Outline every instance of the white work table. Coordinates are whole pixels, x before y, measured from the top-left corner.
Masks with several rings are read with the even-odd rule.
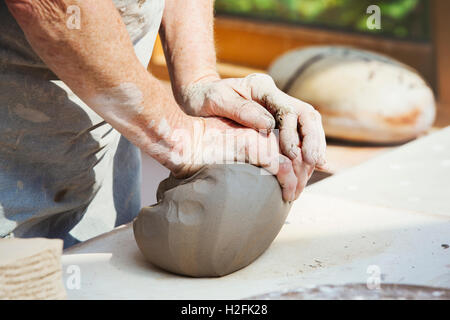
[[[71,264],[80,268],[81,289],[67,289],[68,297],[74,299],[240,299],[279,290],[319,284],[335,285],[351,283],[364,283],[379,270],[381,283],[410,284],[450,288],[450,191],[450,126],[376,157],[353,168],[344,171],[310,186],[294,204],[285,225],[271,247],[251,265],[230,275],[220,278],[196,279],[174,275],[156,268],[144,260],[135,242],[131,225],[122,226],[113,231],[66,250],[63,256],[64,283],[71,274],[65,272]]]

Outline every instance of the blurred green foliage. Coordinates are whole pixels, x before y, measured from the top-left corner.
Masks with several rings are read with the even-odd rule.
[[[387,0],[383,1],[365,0],[216,0],[216,13],[268,20],[311,25],[363,32],[370,32],[393,37],[420,40],[429,40],[429,5],[428,0]],[[381,8],[381,29],[375,29],[371,30],[367,28],[366,21],[370,14],[366,13],[367,7],[374,4]]]

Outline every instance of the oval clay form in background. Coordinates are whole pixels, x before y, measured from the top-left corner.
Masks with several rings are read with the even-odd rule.
[[[196,277],[213,277],[226,275],[247,266],[256,259],[268,248],[279,232],[287,217],[291,205],[282,200],[281,188],[275,177],[264,170],[248,164],[207,165],[194,175],[186,179],[177,179],[171,176],[160,183],[157,194],[158,204],[143,208],[134,222],[134,233],[137,244],[147,260],[163,269],[179,274]]]
[[[414,69],[386,56],[366,51],[336,46],[317,46],[288,52],[280,57],[270,66],[269,73],[279,88],[287,93],[312,105],[321,113],[326,136],[353,141],[377,143],[395,143],[410,140],[420,135],[432,126],[435,116],[435,102],[432,90]]]

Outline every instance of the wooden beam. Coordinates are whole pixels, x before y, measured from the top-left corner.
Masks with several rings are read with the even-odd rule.
[[[433,0],[431,3],[431,13],[433,46],[435,58],[434,60],[435,66],[436,85],[440,102],[450,105],[450,24],[450,1],[446,0]]]
[[[219,64],[219,72],[225,77],[239,76],[241,72],[227,68],[226,65],[235,65],[245,68],[254,69],[258,72],[265,70],[279,56],[289,50],[315,45],[345,45],[370,50],[391,56],[417,69],[432,86],[435,82],[435,77],[433,59],[433,48],[431,43],[404,41],[366,35],[299,26],[291,26],[268,22],[266,23],[235,18],[216,17],[215,22],[215,33],[217,53]],[[158,77],[164,80],[168,79],[162,47],[158,38],[155,46],[152,59],[149,66],[149,70]]]
[[[167,81],[170,80],[162,47],[159,37],[158,37],[155,45],[148,69],[153,75],[159,79]],[[266,71],[262,69],[240,65],[233,64],[224,62],[217,62],[217,69],[219,73],[222,78],[233,78],[244,77],[252,73],[265,73]]]
[[[215,34],[218,59],[225,62],[257,68],[265,69],[279,56],[289,50],[315,45],[345,45],[370,50],[391,56],[411,66],[419,71],[430,84],[434,84],[434,69],[432,59],[432,43],[405,41],[392,39],[376,36],[300,26],[285,25],[269,22],[252,21],[236,18],[218,17],[215,21]]]

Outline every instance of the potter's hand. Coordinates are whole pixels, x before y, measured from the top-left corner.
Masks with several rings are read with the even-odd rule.
[[[292,160],[304,161],[311,166],[320,168],[325,166],[325,156],[326,142],[320,114],[310,105],[288,95],[278,89],[270,76],[263,74],[252,74],[244,78],[220,79],[214,76],[205,78],[183,87],[181,91],[182,105],[187,114],[198,116],[222,116],[233,120],[247,127],[258,129],[273,129],[275,125],[274,117],[277,125],[280,130],[280,142],[281,152]]]
[[[312,166],[297,159],[292,161],[280,153],[278,140],[273,132],[263,133],[242,126],[223,118],[212,117],[210,118],[193,118],[193,128],[189,130],[189,134],[183,130],[173,136],[176,141],[175,155],[178,159],[176,168],[172,168],[173,174],[178,177],[188,176],[194,173],[207,164],[234,162],[246,162],[265,169],[276,176],[282,188],[283,200],[292,201],[296,199],[304,188],[313,170]]]

